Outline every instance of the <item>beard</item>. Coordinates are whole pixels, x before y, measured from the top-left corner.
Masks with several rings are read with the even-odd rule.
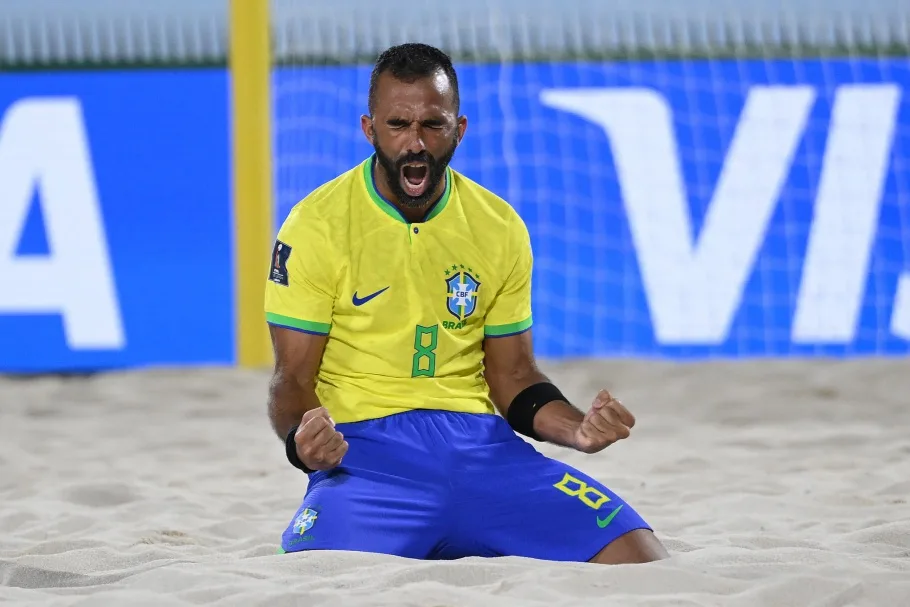
[[[425,150],[417,154],[406,153],[394,160],[383,152],[374,136],[373,145],[378,161],[382,167],[386,176],[387,184],[397,200],[403,206],[409,208],[421,208],[431,201],[439,184],[444,177],[445,171],[453,156],[457,145],[457,136],[452,139],[451,146],[438,159]],[[403,166],[413,162],[424,162],[427,166],[427,183],[423,192],[418,196],[412,196],[407,193],[401,183]]]

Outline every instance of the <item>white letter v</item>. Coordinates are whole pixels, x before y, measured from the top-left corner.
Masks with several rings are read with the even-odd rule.
[[[601,126],[610,140],[628,219],[654,324],[656,339],[663,344],[718,344],[725,340],[746,284],[816,95],[811,87],[754,86],[747,99],[696,244],[693,234],[670,108],[663,97],[651,89],[627,88],[561,89],[543,91],[542,103],[576,114]]]

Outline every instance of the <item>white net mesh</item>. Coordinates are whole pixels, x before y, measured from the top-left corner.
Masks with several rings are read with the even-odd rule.
[[[35,0],[13,1],[0,2],[0,66],[27,67],[88,65],[93,66],[135,64],[211,64],[224,62],[228,45],[227,3],[223,0],[86,0]]]
[[[453,166],[508,200],[527,221],[535,249],[535,337],[541,356],[755,356],[907,353],[910,336],[910,64],[907,53],[908,9],[880,4],[877,12],[829,11],[818,16],[731,10],[700,11],[705,3],[668,3],[649,12],[602,2],[570,2],[557,11],[525,1],[519,13],[465,3],[404,16],[372,3],[348,2],[357,24],[346,26],[333,11],[290,0],[275,0],[277,168],[279,219],[308,192],[373,152],[359,130],[373,57],[386,46],[410,39],[439,44],[456,58],[468,133]]]
[[[904,0],[792,0],[782,12],[775,3],[738,0],[563,0],[463,0],[456,4],[426,1],[401,10],[369,0],[272,0],[278,218],[312,189],[355,164],[372,151],[359,130],[372,60],[392,43],[417,40],[439,45],[456,59],[469,131],[453,165],[512,203],[527,221],[535,246],[535,336],[542,356],[667,355],[674,356],[907,353],[910,332],[910,217],[908,162],[910,147],[910,9]],[[227,46],[227,4],[220,0],[86,0],[77,7],[64,0],[6,4],[0,12],[0,65],[173,63],[223,63]]]

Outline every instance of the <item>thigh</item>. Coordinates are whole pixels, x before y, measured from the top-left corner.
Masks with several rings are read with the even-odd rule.
[[[310,550],[336,550],[381,553],[417,559],[427,558],[439,541],[439,519],[440,501],[430,488],[398,478],[391,478],[343,468],[313,474],[303,501],[282,535],[282,549],[286,552]]]
[[[437,470],[434,458],[427,456],[420,430],[408,415],[338,426],[348,441],[349,449],[340,467],[329,471],[312,473],[303,501],[282,536],[282,549],[287,552],[323,549],[383,553],[412,558],[429,558],[441,540],[445,499],[449,488],[444,475]]]
[[[651,529],[641,516],[618,495],[599,481],[562,462],[544,456],[516,436],[516,443],[496,444],[487,475],[474,474],[466,483],[462,496],[479,506],[465,511],[459,530],[468,543],[480,548],[477,552],[490,556],[519,556],[556,561],[588,561],[614,540],[636,529]]]

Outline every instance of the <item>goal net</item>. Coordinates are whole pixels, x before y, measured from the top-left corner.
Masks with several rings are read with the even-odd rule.
[[[438,45],[455,59],[468,131],[452,166],[513,204],[528,225],[535,253],[534,291],[535,342],[541,357],[622,356],[673,357],[898,355],[910,351],[910,9],[898,3],[831,2],[827,11],[800,13],[798,1],[787,15],[745,8],[744,2],[661,2],[545,1],[428,3],[398,11],[386,4],[356,0],[332,3],[273,0],[275,152],[279,221],[306,194],[373,153],[360,130],[372,61],[387,46],[411,40]]]

